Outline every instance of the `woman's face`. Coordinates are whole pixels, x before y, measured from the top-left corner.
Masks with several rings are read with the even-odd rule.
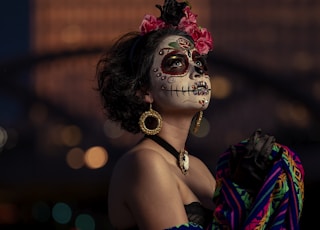
[[[207,108],[211,97],[211,86],[209,77],[207,73],[207,68],[205,59],[198,52],[190,41],[182,36],[173,35],[165,38],[159,45],[154,56],[153,64],[151,70],[151,77],[152,91],[155,103],[160,107],[168,108],[169,105],[172,109],[187,108],[192,108],[196,110]]]

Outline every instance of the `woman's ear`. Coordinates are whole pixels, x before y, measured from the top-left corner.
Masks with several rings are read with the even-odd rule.
[[[153,97],[150,91],[145,91],[144,94],[144,101],[151,104],[152,102],[153,104]]]
[[[144,101],[150,104],[151,103],[153,103],[153,97],[150,91],[144,90],[141,90],[137,91],[136,95],[142,98],[143,98]]]

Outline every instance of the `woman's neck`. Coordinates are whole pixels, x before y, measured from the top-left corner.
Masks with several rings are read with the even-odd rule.
[[[190,121],[189,123],[175,122],[168,122],[164,120],[162,125],[162,129],[158,135],[172,145],[175,149],[179,150],[184,149],[189,132],[190,125]]]

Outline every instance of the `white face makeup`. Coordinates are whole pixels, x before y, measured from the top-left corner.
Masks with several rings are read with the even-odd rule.
[[[205,60],[194,47],[192,43],[184,37],[174,35],[168,37],[161,42],[155,54],[153,65],[151,69],[151,80],[153,88],[157,93],[155,94],[156,100],[161,102],[166,105],[171,105],[179,108],[183,107],[202,108],[204,109],[208,107],[211,95],[211,86],[209,77],[207,74],[207,68]]]

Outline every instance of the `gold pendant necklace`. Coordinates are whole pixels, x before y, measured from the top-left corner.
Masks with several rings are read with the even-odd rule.
[[[179,166],[183,174],[186,175],[188,171],[189,167],[189,155],[187,151],[186,150],[182,150],[181,152],[180,150],[179,157]]]

